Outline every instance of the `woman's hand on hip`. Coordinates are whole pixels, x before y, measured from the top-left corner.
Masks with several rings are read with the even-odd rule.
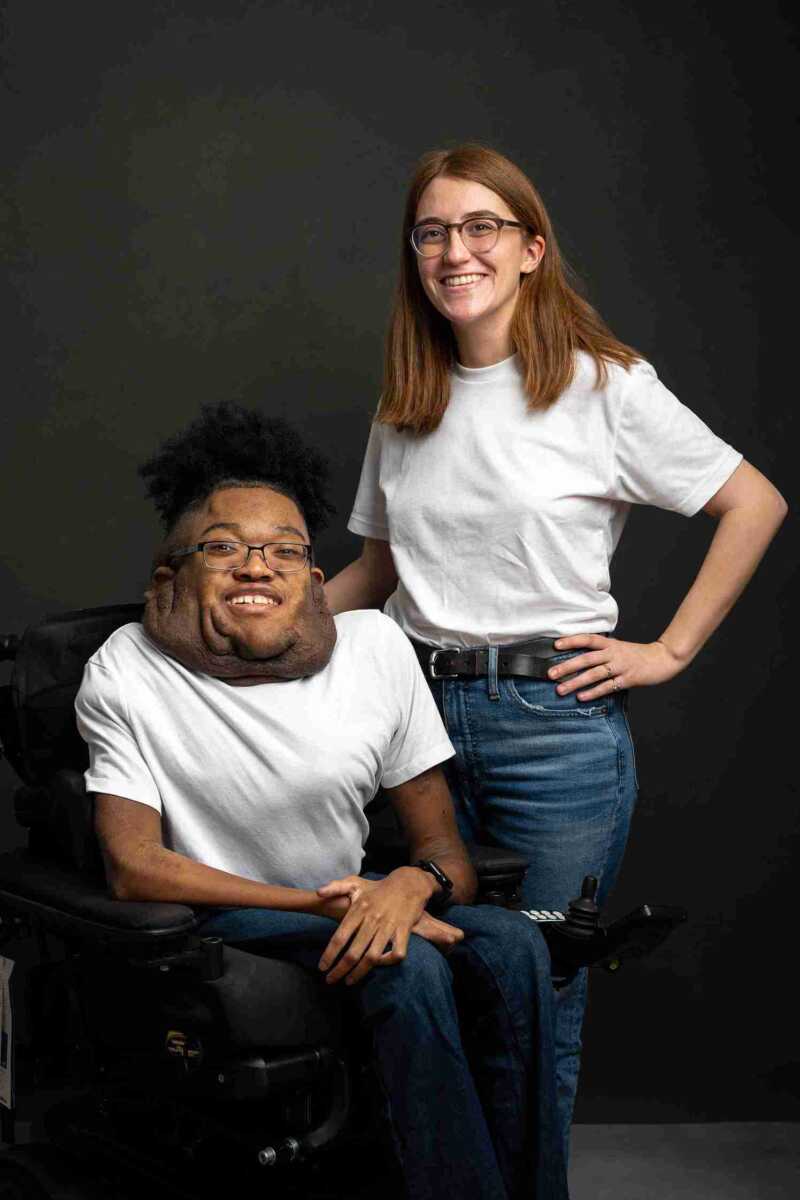
[[[577,698],[582,701],[597,699],[623,689],[663,683],[677,675],[686,665],[663,642],[639,643],[622,641],[602,634],[581,634],[558,638],[553,644],[558,651],[583,650],[587,652],[555,665],[548,672],[548,676],[556,684],[559,695],[567,695],[577,692]]]

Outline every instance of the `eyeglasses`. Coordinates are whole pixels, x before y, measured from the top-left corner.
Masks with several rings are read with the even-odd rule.
[[[449,246],[449,230],[456,229],[464,245],[469,250],[475,252],[491,251],[497,243],[501,229],[506,226],[518,228],[526,228],[522,223],[497,217],[481,216],[456,223],[424,222],[413,227],[410,237],[413,248],[419,256],[431,258],[441,256]]]
[[[260,552],[266,565],[270,570],[284,574],[302,570],[312,558],[312,550],[309,544],[275,542],[253,545],[238,541],[207,541],[173,552],[172,557],[186,556],[202,551],[205,567],[211,570],[222,571],[232,571],[244,567],[253,551]]]

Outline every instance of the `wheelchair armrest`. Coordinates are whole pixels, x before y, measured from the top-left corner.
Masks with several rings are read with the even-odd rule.
[[[528,866],[528,860],[518,853],[493,846],[470,844],[468,850],[478,878],[478,889],[477,902],[508,906],[513,906],[518,900],[523,877]]]
[[[178,904],[128,901],[111,899],[101,884],[88,880],[77,870],[21,849],[0,855],[0,912],[30,918],[44,928],[66,938],[93,943],[151,946],[155,949],[193,931],[198,922],[193,909]]]

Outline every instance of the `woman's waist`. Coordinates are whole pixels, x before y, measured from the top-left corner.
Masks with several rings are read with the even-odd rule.
[[[470,647],[456,647],[436,646],[411,637],[410,640],[427,679],[486,676],[493,673],[499,676],[525,676],[530,678],[549,679],[549,669],[558,661],[566,659],[582,651],[557,649],[553,643],[560,635],[550,636],[538,636],[501,644]]]

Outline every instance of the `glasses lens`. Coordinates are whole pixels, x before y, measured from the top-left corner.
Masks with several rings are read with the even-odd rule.
[[[214,541],[205,543],[203,550],[205,564],[209,569],[226,570],[238,569],[245,562],[248,548],[242,543],[234,541]]]
[[[305,545],[294,543],[272,544],[265,547],[265,554],[267,563],[270,569],[287,573],[300,570],[304,567],[308,559],[308,549]]]
[[[231,571],[243,567],[252,553],[257,555],[261,553],[261,549],[251,549],[247,544],[236,541],[213,541],[205,543],[203,551],[205,566],[212,570]],[[307,546],[297,543],[274,543],[263,546],[263,553],[266,564],[271,570],[284,573],[301,570],[306,564],[309,558],[309,550]]]
[[[491,249],[496,244],[499,234],[500,226],[498,222],[489,218],[482,217],[471,220],[465,223],[462,229],[462,238],[465,244],[469,249],[477,251]]]
[[[412,233],[412,242],[415,249],[421,256],[434,257],[442,254],[447,244],[447,230],[443,225],[432,223],[416,227]]]

